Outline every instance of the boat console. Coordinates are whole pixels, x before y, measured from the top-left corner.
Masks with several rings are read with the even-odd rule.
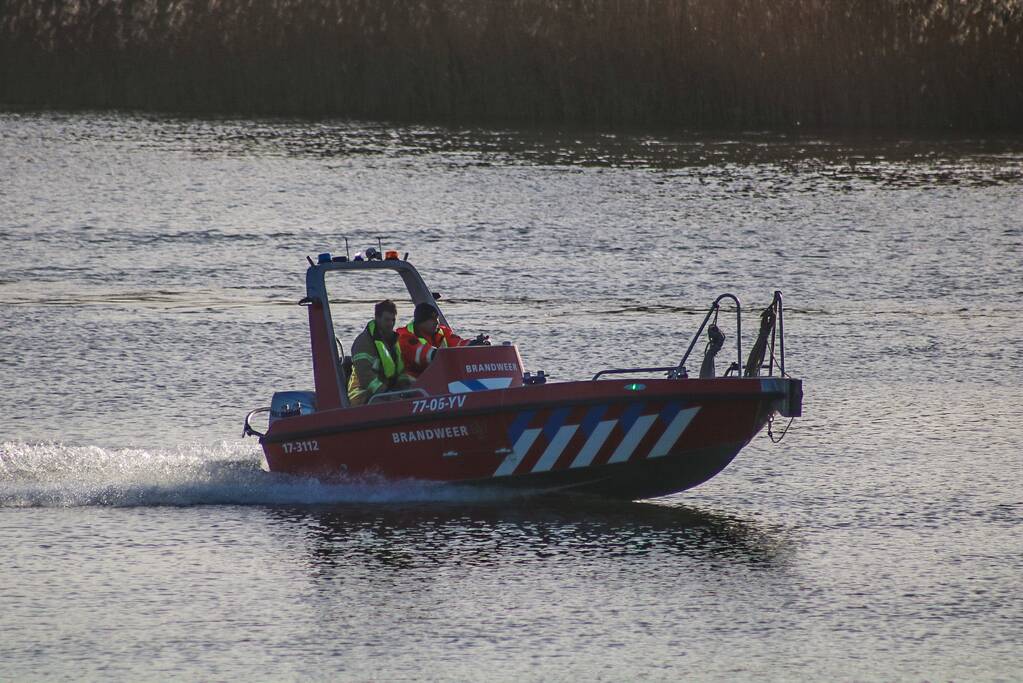
[[[518,387],[523,385],[523,369],[521,359],[515,346],[508,344],[496,346],[473,346],[439,349],[430,365],[417,379],[415,386],[429,395],[458,394],[476,391]]]

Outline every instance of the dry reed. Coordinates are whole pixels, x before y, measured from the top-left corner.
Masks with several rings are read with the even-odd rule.
[[[342,116],[455,122],[573,123],[599,126],[912,128],[1023,129],[1023,0],[1,0],[0,5],[0,102],[10,106],[133,108],[170,111]]]

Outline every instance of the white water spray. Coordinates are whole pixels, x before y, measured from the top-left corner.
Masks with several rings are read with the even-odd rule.
[[[241,442],[226,442],[217,446],[185,445],[170,449],[121,448],[117,449],[47,443],[1,442],[0,447],[0,507],[151,506],[324,504],[432,502],[479,502],[501,498],[501,493],[445,486],[423,481],[355,481],[329,485],[314,479],[265,472],[261,469],[262,457],[258,447]]]

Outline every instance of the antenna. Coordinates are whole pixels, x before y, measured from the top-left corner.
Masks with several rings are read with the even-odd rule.
[[[378,250],[382,258],[383,252],[382,245],[382,241],[380,237],[378,235]]]
[[[346,236],[342,236],[345,242],[346,250],[346,256],[350,262],[351,258],[350,255],[348,238]]]

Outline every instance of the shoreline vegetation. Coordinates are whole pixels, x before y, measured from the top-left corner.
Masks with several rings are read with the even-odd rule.
[[[323,116],[471,124],[579,125],[612,128],[621,127],[998,131],[1023,131],[1023,0],[6,0],[0,4],[0,107],[133,109],[176,113]]]

